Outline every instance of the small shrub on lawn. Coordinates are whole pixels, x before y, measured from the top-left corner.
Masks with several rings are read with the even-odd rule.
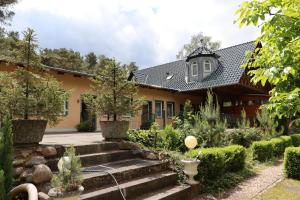
[[[171,126],[173,125],[168,125],[160,132],[163,140],[162,142],[164,143],[164,147],[168,149],[169,150],[175,151],[176,150],[180,150],[184,149],[184,135],[177,129],[175,129]]]
[[[245,164],[246,153],[245,148],[239,145],[233,145],[231,146],[215,148],[207,148],[201,149],[202,154],[201,155],[201,161],[199,165],[199,168],[197,177],[203,181],[210,179],[214,179],[229,171],[237,171],[243,169]],[[185,156],[195,158],[198,154],[200,149],[196,149],[186,153]]]
[[[300,134],[292,134],[294,135],[290,135],[290,136],[292,140],[293,146],[297,147],[300,146]]]
[[[291,178],[300,179],[300,147],[289,147],[285,150],[284,159],[284,173],[287,177]]]
[[[286,147],[292,146],[292,141],[291,137],[287,136],[282,136],[280,137],[271,139],[270,142],[271,140],[273,151],[273,156],[277,156],[276,157],[283,155]]]
[[[257,142],[253,142],[252,146],[251,144],[252,155],[253,159],[262,162],[266,161],[272,158],[273,156],[273,150],[272,143],[269,141],[259,141]]]
[[[252,151],[253,159],[262,162],[269,160],[273,157],[278,157],[282,155],[287,147],[292,146],[292,140],[290,136],[279,136],[281,137],[274,138],[269,141],[262,141],[254,142],[251,147]]]

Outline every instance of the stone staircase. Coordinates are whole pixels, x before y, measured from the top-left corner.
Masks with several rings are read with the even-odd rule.
[[[81,197],[82,200],[121,200],[123,199],[120,193],[119,188],[122,190],[127,200],[132,199],[138,200],[145,199],[157,200],[161,199],[168,200],[189,200],[196,194],[199,186],[193,187],[186,185],[181,186],[177,182],[177,174],[169,169],[169,163],[167,162],[156,160],[147,160],[142,158],[141,155],[132,150],[121,150],[117,142],[101,142],[103,143],[80,146],[75,146],[77,154],[80,156],[85,171],[83,175],[83,185],[85,190]],[[63,153],[63,147],[57,147],[58,157],[48,160],[47,164],[53,171],[57,171],[57,163],[59,158]],[[113,175],[119,184],[118,188],[111,175]]]

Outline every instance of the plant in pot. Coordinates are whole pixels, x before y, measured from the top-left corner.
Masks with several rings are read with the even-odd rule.
[[[62,89],[61,84],[52,77],[46,73],[39,61],[39,57],[36,52],[37,48],[34,31],[30,29],[24,32],[24,39],[19,42],[19,47],[16,53],[15,61],[25,67],[20,67],[12,72],[0,72],[0,120],[7,113],[13,118],[12,125],[14,136],[14,145],[35,144],[39,143],[42,139],[48,122],[52,125],[56,124],[59,120],[59,118],[63,112],[65,100],[68,98],[68,93]]]
[[[129,71],[127,65],[122,65],[118,62],[113,59],[106,58],[101,61],[100,66],[96,73],[96,77],[93,79],[91,79],[93,83],[92,88],[93,93],[89,95],[85,95],[84,100],[88,106],[91,111],[96,113],[100,118],[100,125],[103,137],[108,140],[115,139],[123,139],[127,138],[127,133],[129,126],[129,120],[124,120],[124,116],[132,116],[135,112],[139,110],[144,102],[142,98],[136,98],[137,96],[138,87],[134,81],[128,80]]]
[[[62,158],[59,160],[58,165],[59,173],[52,178],[51,184],[53,188],[49,190],[48,195],[54,199],[55,200],[78,200],[81,192],[83,192],[84,189],[82,185],[82,168],[80,159],[75,153],[75,148],[72,146],[67,148]]]

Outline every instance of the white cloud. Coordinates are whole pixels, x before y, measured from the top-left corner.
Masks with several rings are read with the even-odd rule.
[[[212,36],[214,40],[220,40],[223,47],[255,39],[258,32],[255,28],[248,28],[240,29],[237,24],[233,24],[235,10],[243,0],[233,1],[207,0],[93,0],[80,1],[78,0],[24,0],[15,6],[16,15],[12,23],[14,28],[20,30],[27,26],[34,27],[39,34],[42,47],[49,47],[53,48],[64,47],[77,49],[84,53],[90,51],[94,51],[99,54],[106,54],[117,58],[124,62],[135,61],[144,67],[162,63],[174,60],[177,52],[182,46],[190,40],[191,35],[195,34],[201,31],[205,34]]]

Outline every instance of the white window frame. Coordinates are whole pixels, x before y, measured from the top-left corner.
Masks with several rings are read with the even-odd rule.
[[[211,61],[207,60],[205,60],[203,65],[204,67],[203,71],[206,73],[208,73],[212,71],[212,66]],[[206,69],[206,66],[209,66],[209,70]]]
[[[64,116],[68,116],[69,112],[69,99],[65,99],[67,100],[64,100],[64,109],[63,114]]]
[[[198,76],[198,66],[197,62],[193,62],[191,65],[191,75],[194,76]],[[196,71],[194,71],[194,67],[196,67]]]
[[[155,111],[156,117],[161,118],[163,117],[163,101],[161,101],[157,100],[156,102],[155,100]],[[156,108],[156,104],[159,103],[160,103],[160,112],[158,115]]]
[[[167,102],[167,117],[170,118],[174,117],[174,109],[175,103],[173,102]],[[171,105],[171,115],[169,115],[168,110],[168,106]]]

